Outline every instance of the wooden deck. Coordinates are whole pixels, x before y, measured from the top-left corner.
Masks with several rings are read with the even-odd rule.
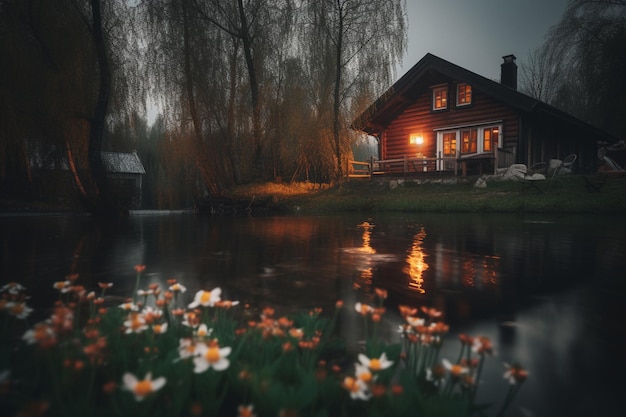
[[[431,176],[435,174],[444,175],[466,176],[470,173],[484,174],[489,172],[494,173],[498,167],[506,167],[514,163],[513,158],[505,151],[501,149],[496,152],[464,155],[431,157],[412,157],[406,156],[402,158],[382,160],[376,160],[372,158],[368,161],[348,161],[348,178],[370,178],[374,176]]]

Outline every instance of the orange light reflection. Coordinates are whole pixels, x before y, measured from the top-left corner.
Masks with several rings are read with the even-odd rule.
[[[422,294],[426,292],[423,287],[423,274],[429,267],[425,260],[427,255],[424,252],[422,246],[423,241],[426,236],[426,233],[423,227],[414,237],[411,248],[408,254],[406,261],[408,265],[407,271],[409,275],[410,279],[408,286],[411,290],[416,291]]]
[[[375,226],[367,222],[364,222],[358,226],[363,228],[363,232],[362,239],[363,241],[361,246],[360,251],[367,254],[375,254],[376,250],[371,247],[371,236],[372,232],[371,232],[374,227]]]

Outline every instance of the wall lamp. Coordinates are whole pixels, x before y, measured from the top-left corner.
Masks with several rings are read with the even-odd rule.
[[[416,134],[411,134],[409,137],[409,144],[416,145],[422,145],[424,142],[423,136],[420,134]]]

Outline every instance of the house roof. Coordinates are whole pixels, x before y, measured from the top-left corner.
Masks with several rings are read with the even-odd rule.
[[[102,152],[102,158],[105,168],[108,173],[142,174],[145,174],[146,172],[136,152],[128,153]]]
[[[489,79],[429,53],[428,53],[394,84],[353,122],[353,128],[373,135],[384,128],[413,103],[418,96],[443,76],[453,81],[459,81],[469,83],[473,89],[480,91],[502,102],[523,113],[547,116],[589,131],[597,139],[612,142],[617,142],[618,138],[555,107],[522,93],[517,90]]]

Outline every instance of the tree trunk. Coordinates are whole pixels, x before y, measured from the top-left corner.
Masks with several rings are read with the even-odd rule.
[[[337,165],[337,179],[341,179],[343,175],[340,130],[340,109],[341,99],[340,95],[341,91],[342,73],[342,60],[343,38],[343,12],[340,8],[338,25],[336,51],[334,96],[333,117],[333,135],[335,150],[335,154]]]
[[[254,148],[255,162],[257,165],[257,176],[262,174],[263,169],[262,158],[262,150],[260,112],[260,106],[258,80],[255,66],[254,57],[252,51],[252,40],[250,37],[248,22],[245,13],[245,9],[243,4],[243,0],[238,0],[238,4],[241,29],[240,34],[243,46],[245,59],[249,77],[251,98],[253,131],[254,141]]]
[[[99,86],[96,104],[93,117],[90,124],[88,154],[88,160],[94,186],[93,193],[90,197],[90,211],[99,215],[113,215],[120,214],[119,209],[115,207],[111,193],[102,157],[102,144],[106,118],[111,90],[111,71],[106,49],[106,44],[103,31],[101,7],[100,0],[91,0],[92,16],[92,34],[97,57],[99,72]]]
[[[195,155],[195,162],[210,195],[214,197],[220,195],[220,188],[216,182],[214,173],[210,169],[210,165],[205,152],[200,120],[197,109],[194,94],[194,89],[191,59],[191,52],[189,28],[189,9],[188,0],[183,0],[182,4],[183,8],[183,25],[184,59],[185,79],[188,103],[194,130],[194,142],[196,150]]]

